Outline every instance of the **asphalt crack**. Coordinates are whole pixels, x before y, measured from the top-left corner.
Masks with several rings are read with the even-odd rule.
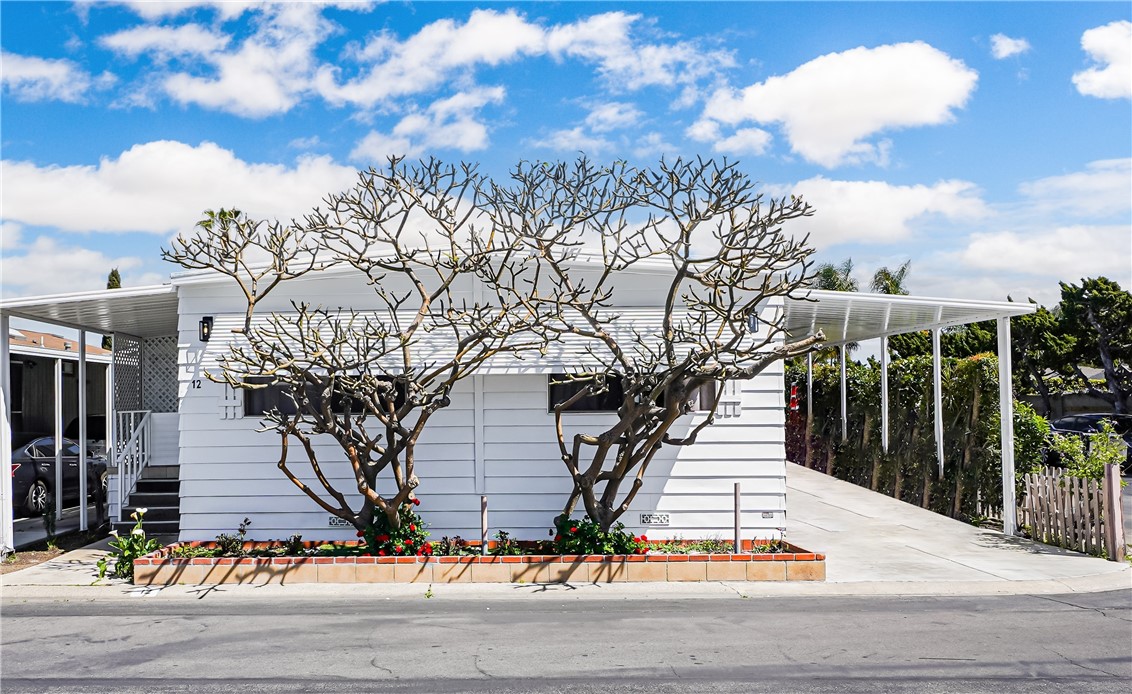
[[[1047,646],[1045,648],[1049,651],[1060,657],[1070,664],[1088,671],[1096,672],[1113,677],[1121,677],[1121,675],[1098,668],[1090,667],[1082,664]]]

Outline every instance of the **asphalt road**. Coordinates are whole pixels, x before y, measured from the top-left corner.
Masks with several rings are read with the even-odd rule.
[[[173,599],[162,595],[93,601],[3,600],[0,624],[0,687],[5,692],[284,692],[780,692],[1128,692],[1132,686],[1132,591],[1064,596],[915,597],[634,600],[531,598],[476,600],[424,596],[405,599],[256,599]]]

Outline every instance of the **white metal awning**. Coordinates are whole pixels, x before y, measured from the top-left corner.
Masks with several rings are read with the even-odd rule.
[[[103,334],[123,333],[142,338],[156,337],[176,334],[178,323],[178,303],[176,290],[172,285],[165,284],[144,287],[18,298],[0,301],[0,312],[19,317]]]
[[[958,299],[811,290],[801,298],[786,299],[785,326],[789,338],[800,339],[822,330],[826,337],[826,344],[832,346],[909,332],[947,327],[1032,313],[1037,308],[1030,303],[998,302]]]

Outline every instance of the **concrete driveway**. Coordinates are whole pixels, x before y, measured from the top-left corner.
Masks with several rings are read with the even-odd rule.
[[[981,593],[1022,592],[1030,588],[1041,592],[1059,585],[1068,590],[1098,590],[1102,586],[1125,588],[1132,586],[1128,562],[1112,562],[971,526],[789,462],[787,466],[787,541],[827,555],[827,584],[876,584],[877,592]]]

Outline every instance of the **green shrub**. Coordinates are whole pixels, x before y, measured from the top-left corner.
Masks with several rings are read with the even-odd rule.
[[[376,514],[373,524],[364,530],[358,532],[358,536],[364,540],[370,554],[374,556],[431,556],[434,552],[434,545],[427,540],[430,534],[425,523],[415,511],[415,507],[420,505],[420,500],[415,498],[406,502],[398,510],[400,526],[394,529],[384,513]]]
[[[130,534],[124,537],[119,537],[116,530],[110,532],[116,538],[108,543],[115,554],[104,556],[97,561],[99,579],[103,579],[109,570],[113,577],[126,579],[132,582],[134,575],[134,559],[144,556],[158,549],[161,544],[155,539],[147,538],[143,526],[143,518],[148,509],[139,508],[130,516],[137,522]],[[113,568],[108,567],[111,559],[115,560]]]
[[[219,556],[234,557],[241,557],[246,556],[246,552],[244,548],[244,544],[246,537],[247,529],[251,522],[249,518],[245,517],[238,529],[235,535],[222,533],[216,536],[216,544],[219,552]]]
[[[609,532],[601,532],[599,524],[587,518],[575,520],[565,516],[557,516],[554,522],[557,533],[554,539],[554,551],[560,554],[571,555],[594,554],[604,555],[623,554],[644,554],[648,549],[647,538],[643,535],[639,538],[625,531],[623,523],[617,523]]]

